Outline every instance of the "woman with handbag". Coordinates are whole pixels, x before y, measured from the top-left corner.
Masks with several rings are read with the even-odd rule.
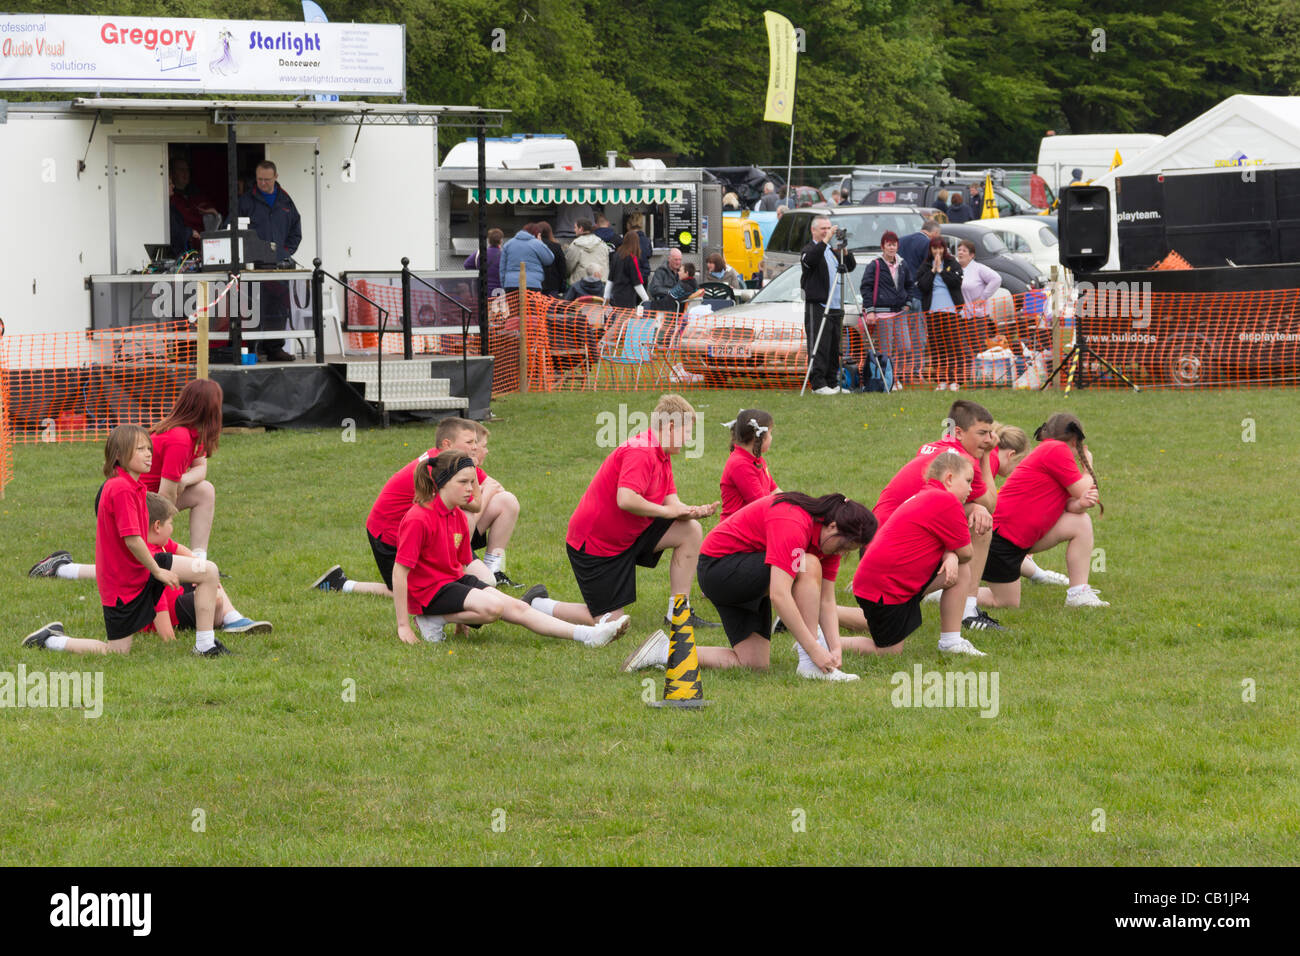
[[[876,333],[874,337],[877,350],[892,359],[896,390],[901,389],[904,378],[913,383],[919,380],[923,361],[925,342],[924,319],[918,315],[911,321],[908,313],[919,309],[921,294],[907,262],[898,255],[899,237],[892,231],[886,231],[881,238],[882,255],[873,261],[864,271],[860,289],[864,305],[862,319],[865,333],[874,323]],[[867,358],[864,354],[863,372],[865,377]]]
[[[650,299],[645,287],[645,279],[639,260],[641,248],[639,232],[634,229],[628,231],[610,262],[610,273],[605,289],[605,297],[612,305],[622,308],[632,308]]]
[[[963,302],[962,291],[963,271],[941,236],[934,236],[930,242],[929,256],[924,260],[918,273],[917,286],[921,293],[922,308],[928,315],[929,333],[932,361],[937,385],[936,390],[957,390],[962,353],[960,338],[959,313]]]

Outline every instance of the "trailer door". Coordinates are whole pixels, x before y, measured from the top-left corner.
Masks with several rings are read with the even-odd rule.
[[[168,209],[166,142],[133,143],[109,140],[109,193],[111,234],[110,271],[116,274],[141,269],[147,260],[145,243],[170,243],[170,221]]]
[[[288,193],[299,213],[302,225],[302,242],[293,255],[299,268],[311,269],[313,259],[319,255],[322,227],[319,197],[319,185],[318,140],[291,142],[268,142],[265,147],[265,157],[276,164],[278,184]],[[323,263],[323,268],[330,269],[329,264]]]

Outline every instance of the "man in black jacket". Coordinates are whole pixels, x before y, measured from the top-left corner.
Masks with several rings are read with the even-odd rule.
[[[830,242],[834,229],[828,217],[818,216],[811,225],[812,241],[802,250],[801,259],[802,276],[801,281],[805,302],[805,330],[811,368],[808,383],[815,393],[825,395],[839,394],[839,383],[841,326],[843,318],[842,285],[839,272],[851,272],[857,266],[853,254],[841,245],[832,250]]]
[[[301,217],[291,198],[277,183],[277,171],[274,162],[265,159],[255,168],[256,188],[244,194],[239,201],[238,216],[249,218],[251,227],[261,240],[276,245],[273,255],[258,264],[273,267],[291,259],[302,241]],[[263,282],[260,291],[260,331],[281,331],[286,328],[290,313],[289,283],[283,282]],[[285,340],[265,339],[260,342],[262,354],[270,361],[287,362],[295,360],[285,349]]]
[[[920,313],[920,291],[916,284],[913,270],[908,261],[900,254],[900,239],[894,231],[886,231],[881,238],[882,254],[864,269],[861,287],[864,314],[869,324],[875,325],[875,346],[878,351],[891,357],[894,365],[895,389],[899,389],[904,375],[911,381],[919,378],[923,358],[924,336],[924,320]],[[938,225],[930,219],[923,227],[932,226],[934,236],[941,234]],[[928,250],[930,235],[924,231],[915,235],[923,236]]]

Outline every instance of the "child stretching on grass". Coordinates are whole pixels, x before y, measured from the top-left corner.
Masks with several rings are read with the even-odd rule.
[[[458,449],[451,449],[418,463],[414,474],[414,503],[400,523],[393,575],[393,591],[399,639],[408,644],[418,643],[407,616],[414,613],[425,641],[443,641],[445,623],[480,625],[503,619],[545,636],[574,640],[592,647],[604,646],[623,634],[631,621],[627,616],[593,625],[574,625],[534,610],[521,600],[503,595],[480,578],[464,572],[466,563],[472,559],[468,522],[462,509],[478,491],[474,458]]]
[[[991,586],[980,589],[980,601],[997,607],[1019,607],[1021,563],[1027,554],[1044,551],[1065,541],[1069,587],[1064,604],[1068,607],[1109,607],[1087,583],[1094,538],[1089,509],[1100,505],[1098,487],[1080,420],[1069,413],[1056,413],[1034,433],[1040,444],[1017,466],[1001,491],[993,518],[993,536],[983,577]]]
[[[985,656],[961,635],[961,616],[970,577],[969,563],[973,555],[971,535],[963,505],[969,495],[975,471],[969,459],[950,449],[929,460],[924,473],[924,487],[894,511],[866,550],[853,579],[853,592],[865,618],[871,637],[842,637],[841,646],[863,654],[893,654],[901,652],[905,638],[922,624],[921,600],[929,592],[940,592],[940,652]]]
[[[520,504],[516,496],[484,472],[482,466],[488,452],[487,448],[490,431],[479,422],[471,422],[475,432],[475,450],[476,476],[481,488],[480,513],[466,513],[472,529],[471,549],[475,552],[484,550],[482,562],[494,576],[497,587],[523,588],[505,574],[505,554],[520,514]]]
[[[207,459],[217,451],[222,425],[223,391],[218,383],[208,379],[198,379],[185,386],[170,413],[150,429],[153,452],[151,468],[141,479],[147,490],[161,494],[180,510],[190,510],[189,529],[190,547],[196,557],[206,558],[215,510],[215,488],[207,478]]]
[[[752,501],[772,495],[780,491],[769,471],[763,455],[771,448],[773,419],[769,413],[760,409],[742,409],[736,419],[726,425],[731,430],[731,453],[724,467],[720,482],[721,520],[725,520]]]
[[[155,623],[144,627],[143,631],[157,630],[166,641],[174,639],[174,628],[194,629],[196,624],[194,590],[191,584],[179,588],[167,588],[155,609]],[[174,517],[177,513],[176,505],[160,495],[149,491],[146,496],[146,506],[149,523],[147,543],[152,554],[164,553],[194,558],[194,552],[172,540]],[[219,584],[214,620],[222,620],[220,630],[233,633],[268,633],[273,627],[269,622],[251,620],[235,610],[224,589]],[[68,551],[59,551],[31,571],[29,575],[94,580],[97,567],[93,564],[74,564]],[[37,574],[37,569],[57,559],[60,563],[55,566],[56,573]]]
[[[838,681],[858,680],[858,675],[842,673],[834,588],[842,554],[868,545],[877,528],[869,508],[835,493],[816,498],[793,492],[751,502],[710,531],[701,545],[697,574],[701,592],[715,605],[731,646],[726,648],[697,645],[700,666],[710,668],[746,667],[763,671],[769,666],[771,613],[774,606],[793,635],[799,661],[796,672],[800,677]],[[623,664],[624,671],[666,665],[670,639],[661,630],[645,641]]]
[[[1016,426],[993,422],[993,429],[998,444],[990,453],[990,462],[994,476],[1007,479],[1029,451],[1029,438],[1023,429]],[[1031,556],[1026,555],[1021,566],[1021,576],[1036,584],[1053,584],[1065,586],[1069,583],[1068,577],[1060,572],[1040,568]]]
[[[208,658],[230,653],[214,636],[213,620],[219,583],[217,565],[198,557],[174,563],[171,553],[152,554],[145,540],[149,526],[142,476],[150,470],[153,449],[148,433],[138,425],[122,425],[112,430],[106,443],[104,473],[109,479],[103,486],[97,512],[96,553],[96,579],[102,602],[108,641],[67,637],[61,622],[53,622],[24,638],[23,646],[82,654],[129,653],[133,635],[151,623],[164,588],[192,582],[195,586],[196,643],[194,653]]]
[[[434,446],[399,470],[385,483],[373,505],[366,522],[366,529],[374,559],[381,576],[381,582],[362,582],[349,580],[340,565],[335,565],[314,582],[312,587],[319,590],[378,595],[391,597],[393,566],[396,553],[398,527],[414,501],[414,477],[418,464],[434,458],[444,449],[455,448],[471,458],[476,454],[475,423],[465,419],[449,417],[440,421],[436,429]],[[481,562],[473,560],[468,569],[490,584],[494,577]],[[477,513],[482,491],[476,488],[473,501],[468,504],[465,510]]]

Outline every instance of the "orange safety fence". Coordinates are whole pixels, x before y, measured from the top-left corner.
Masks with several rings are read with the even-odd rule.
[[[0,336],[0,399],[3,403],[3,424],[0,428],[0,460],[4,459],[12,444],[101,440],[117,424],[132,423],[148,426],[161,419],[171,408],[183,387],[196,376],[194,341],[188,338],[194,328],[184,321],[99,330]]]
[[[1040,289],[1014,296],[1001,292],[980,308],[897,316],[870,316],[866,325],[855,315],[844,321],[840,355],[850,381],[863,364],[867,333],[876,352],[888,356],[896,381],[904,388],[934,388],[943,382],[965,387],[1039,387],[1067,354],[1081,325],[1094,352],[1142,387],[1223,387],[1285,385],[1300,382],[1300,290],[1217,293],[1164,293],[1080,284],[1080,299]],[[687,312],[613,308],[596,299],[567,302],[534,291],[527,294],[522,342],[520,296],[515,290],[491,302],[491,351],[497,358],[493,394],[519,389],[519,356],[526,358],[528,390],[638,389],[653,390],[684,386],[799,389],[808,362],[802,303],[775,303],[760,307],[738,303],[719,310],[686,302]],[[1073,359],[1060,378],[1074,383],[1083,372],[1090,387],[1128,387],[1095,359]],[[458,355],[459,340],[449,350]]]

